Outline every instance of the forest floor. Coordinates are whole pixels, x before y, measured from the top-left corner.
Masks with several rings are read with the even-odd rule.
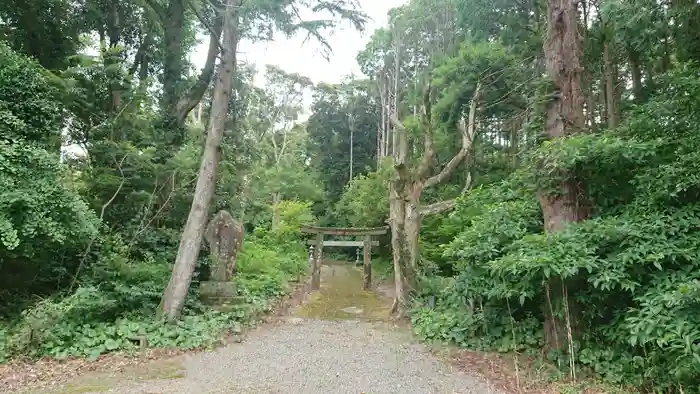
[[[106,356],[94,362],[76,360],[16,366],[12,371],[0,371],[0,392],[40,394],[115,393],[210,393],[251,394],[259,393],[364,394],[550,393],[563,392],[532,378],[526,370],[514,371],[512,358],[420,345],[412,337],[408,324],[390,321],[387,316],[391,303],[391,286],[380,285],[372,292],[362,291],[362,271],[348,263],[332,263],[323,266],[321,291],[308,293],[307,286],[296,291],[265,324],[215,350],[196,352],[150,351],[138,357]],[[571,392],[600,392],[584,390]]]

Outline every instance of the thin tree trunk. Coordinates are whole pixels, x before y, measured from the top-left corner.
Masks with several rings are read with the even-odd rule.
[[[582,68],[580,60],[581,42],[577,29],[578,23],[576,0],[550,0],[547,38],[544,45],[544,52],[547,72],[554,82],[560,93],[548,103],[546,115],[545,135],[551,139],[562,138],[583,130],[583,115],[581,109],[584,101],[581,91],[581,78]],[[567,179],[562,181],[556,193],[540,191],[538,197],[543,213],[546,232],[559,232],[569,223],[587,219],[589,215],[585,186],[570,174],[560,174]],[[558,348],[567,343],[565,323],[559,318],[545,308],[545,335],[546,345],[551,348]],[[552,289],[561,288],[556,279],[547,287]],[[557,301],[561,301],[561,294],[554,294],[559,296]],[[560,303],[553,300],[554,305]],[[571,320],[575,321],[574,315]]]
[[[188,91],[181,94],[173,109],[173,115],[175,120],[179,126],[183,126],[187,116],[201,101],[210,84],[215,71],[215,66],[217,58],[219,54],[220,39],[222,28],[222,21],[220,17],[217,17],[214,22],[210,36],[209,46],[205,63],[196,82]]]
[[[214,90],[206,141],[190,212],[183,231],[177,255],[170,280],[164,293],[159,312],[165,315],[170,322],[178,319],[185,302],[198,256],[201,248],[201,244],[206,225],[209,208],[215,190],[218,167],[220,158],[220,148],[223,137],[224,126],[227,116],[233,84],[233,79],[236,68],[236,52],[238,41],[238,25],[239,17],[234,7],[240,5],[240,0],[228,0],[224,20],[224,35],[222,57]]]
[[[599,80],[599,92],[598,99],[599,101],[598,112],[600,116],[600,124],[602,128],[604,122],[608,123],[607,103],[606,88],[606,84],[604,76]]]
[[[348,122],[350,134],[349,149],[349,178],[348,183],[352,180],[354,175],[353,171],[354,161],[354,114],[348,114]],[[354,108],[350,110],[354,112]]]
[[[401,38],[397,37],[395,40],[394,68],[393,95],[393,107],[392,111],[395,117],[400,120],[399,107],[399,78],[401,67]],[[397,146],[399,143],[397,133],[394,126],[392,129],[392,152],[396,152]]]
[[[379,171],[380,165],[382,159],[381,148],[381,120],[377,120],[376,139],[376,170]]]
[[[639,56],[634,50],[630,49],[628,52],[629,65],[630,69],[630,73],[632,84],[632,90],[634,97],[634,102],[640,102],[643,98],[642,75]]]
[[[391,120],[389,120],[389,113],[388,115],[387,110],[389,103],[389,77],[387,76],[384,81],[384,99],[386,102],[386,107],[384,107],[384,134],[383,138],[384,150],[384,157],[389,157],[389,150],[391,143],[390,134],[391,136]]]
[[[107,2],[107,31],[109,39],[109,51],[106,56],[105,61],[105,65],[108,69],[110,66],[119,67],[117,64],[121,63],[121,58],[120,54],[114,52],[120,41],[120,32],[121,34],[119,15],[119,7],[118,0],[112,0]],[[111,111],[116,114],[119,110],[121,106],[121,85],[118,80],[114,80],[110,83],[111,103]]]
[[[589,85],[585,99],[586,99],[586,110],[585,125],[589,127],[594,127],[595,123],[596,123],[595,118],[596,108],[594,94],[595,94],[594,89],[595,82],[595,78],[589,73],[588,79]]]
[[[606,103],[607,105],[606,109],[607,113],[608,126],[610,129],[617,127],[618,122],[616,97],[615,92],[616,78],[614,66],[611,58],[610,45],[607,40],[604,44],[604,54],[603,52],[604,60],[605,84]]]
[[[281,202],[281,193],[275,192],[273,195],[273,202],[272,206],[273,212],[272,218],[271,229],[274,231],[278,229],[280,224],[281,220],[279,209],[279,205]]]

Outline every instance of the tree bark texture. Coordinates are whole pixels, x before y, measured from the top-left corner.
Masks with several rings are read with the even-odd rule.
[[[163,94],[162,105],[167,127],[182,127],[189,113],[199,102],[209,86],[214,73],[216,60],[222,45],[219,40],[221,34],[222,24],[221,16],[217,17],[212,26],[206,26],[210,31],[210,43],[205,64],[195,84],[184,93],[181,88],[182,76],[185,70],[184,49],[186,10],[189,2],[182,0],[169,0],[167,7],[154,0],[144,0],[158,17],[163,26],[164,59],[163,64]],[[206,25],[205,21],[200,18],[201,22]]]
[[[239,17],[235,7],[240,5],[240,0],[228,0],[224,20],[224,33],[222,57],[214,90],[206,141],[192,204],[182,235],[171,277],[163,296],[161,304],[161,311],[170,322],[178,319],[185,302],[200,249],[207,222],[209,208],[215,189],[220,156],[220,148],[223,136],[224,126],[227,116],[236,65],[236,50],[238,42],[238,25]]]
[[[605,92],[608,128],[612,129],[617,127],[618,121],[617,110],[616,93],[615,95],[617,77],[615,68],[613,62],[611,51],[611,45],[607,40],[604,44],[604,62],[605,84],[606,94]]]
[[[581,89],[581,42],[578,30],[577,2],[573,0],[550,0],[547,38],[544,45],[544,52],[547,72],[560,93],[548,104],[546,112],[545,135],[551,139],[561,138],[583,131],[584,126],[582,109],[584,101]],[[589,217],[589,206],[587,202],[585,185],[570,174],[558,174],[564,176],[557,193],[540,192],[538,198],[544,217],[545,232],[550,233],[562,230],[568,223],[582,221]],[[558,314],[552,313],[551,309],[545,304],[545,339],[548,347],[557,348],[568,343],[567,327],[575,326],[575,315],[568,322],[561,319]],[[548,283],[546,294],[548,298],[554,298],[547,304],[554,305],[561,304],[562,283],[557,278]]]
[[[396,297],[391,312],[397,317],[402,317],[406,311],[406,295],[414,288],[419,258],[419,237],[422,217],[447,211],[454,207],[456,199],[442,201],[428,205],[421,205],[421,195],[426,188],[441,184],[448,179],[465,160],[471,151],[476,132],[476,119],[477,103],[481,87],[478,83],[469,108],[468,122],[460,121],[458,126],[462,136],[462,145],[458,153],[436,174],[431,176],[436,153],[433,144],[433,133],[430,116],[430,86],[426,91],[424,99],[422,119],[424,130],[423,156],[417,168],[409,169],[407,165],[408,153],[408,139],[407,130],[394,114],[391,118],[396,138],[396,144],[393,157],[395,172],[390,184],[390,214],[389,223],[391,228]],[[469,187],[471,179],[468,175],[465,190]]]

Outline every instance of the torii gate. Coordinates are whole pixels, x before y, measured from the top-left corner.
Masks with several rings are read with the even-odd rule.
[[[337,228],[306,226],[302,226],[300,231],[310,234],[316,234],[316,240],[308,240],[308,244],[315,246],[313,259],[312,282],[312,289],[317,291],[320,287],[320,278],[322,258],[322,251],[324,246],[335,247],[363,247],[363,261],[364,281],[363,288],[370,291],[371,285],[371,246],[378,246],[380,242],[372,240],[372,236],[387,234],[389,226],[373,228]],[[324,240],[324,235],[349,236],[362,237],[363,240],[348,241]]]

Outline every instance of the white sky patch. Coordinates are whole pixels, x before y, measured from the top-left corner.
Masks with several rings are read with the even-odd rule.
[[[274,41],[253,43],[247,40],[242,42],[239,47],[239,60],[255,64],[259,71],[254,83],[261,88],[264,84],[263,71],[266,64],[275,65],[290,73],[297,73],[309,77],[314,82],[340,83],[343,78],[352,74],[361,76],[362,74],[356,60],[357,53],[364,49],[374,31],[388,24],[388,10],[406,4],[409,0],[359,0],[361,8],[370,18],[363,33],[357,31],[346,22],[327,39],[333,51],[328,61],[322,56],[320,44],[313,39],[304,43],[305,34],[300,33],[288,39],[282,34],[276,34]],[[190,57],[190,61],[200,70],[204,65],[208,47],[208,38],[202,35],[201,40]],[[325,15],[314,15],[309,11],[303,17],[308,20],[328,17]],[[311,97],[310,92],[304,100],[305,108],[310,105]],[[309,117],[307,112],[302,118]]]
[[[375,30],[387,26],[389,10],[406,4],[409,0],[359,0],[361,10],[369,16],[364,32],[358,32],[348,22],[344,23],[327,39],[333,51],[327,61],[323,56],[320,43],[312,39],[304,44],[305,34],[300,33],[288,39],[282,34],[276,34],[273,41],[253,43],[247,39],[240,43],[238,59],[255,65],[258,70],[254,83],[261,88],[265,85],[263,71],[266,64],[275,65],[290,73],[298,73],[308,77],[316,84],[320,82],[339,83],[346,77],[352,74],[362,76],[356,57],[358,53],[365,48]],[[204,65],[209,44],[207,35],[202,34],[198,44],[188,57],[199,71]],[[84,150],[76,145],[63,146],[63,154],[84,154]],[[311,102],[311,91],[304,98],[305,111],[299,120],[304,121],[311,115],[307,112]],[[301,15],[308,20],[329,17],[322,14],[314,16],[310,11]],[[97,48],[87,48],[86,53],[92,55],[97,55]]]

